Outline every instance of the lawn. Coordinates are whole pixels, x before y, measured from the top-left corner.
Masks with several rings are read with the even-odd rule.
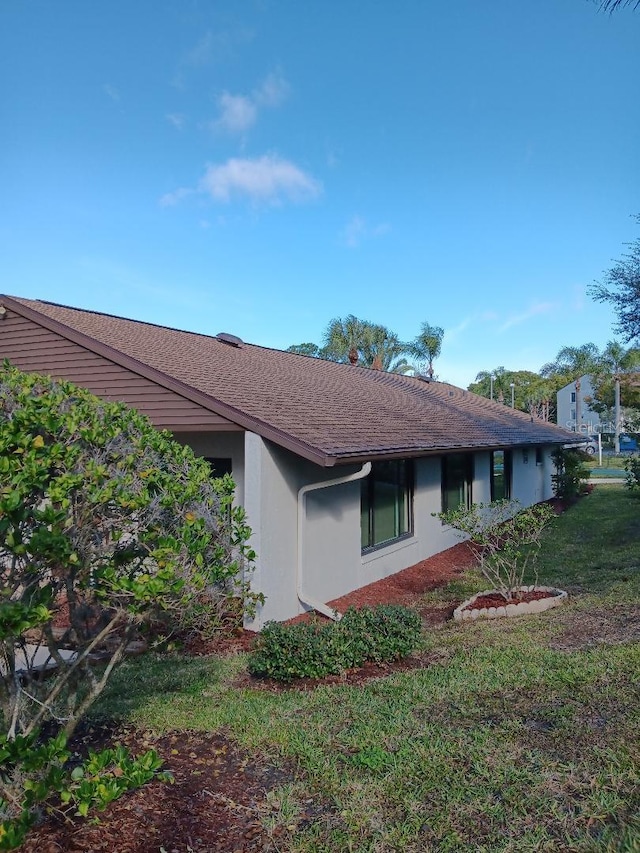
[[[259,691],[240,679],[247,661],[241,654],[223,659],[147,656],[127,663],[113,679],[107,693],[93,711],[93,719],[118,717],[152,735],[183,729],[206,733],[224,733],[245,753],[280,769],[277,785],[269,790],[260,818],[282,853],[431,851],[640,851],[640,681],[640,501],[620,486],[601,486],[552,523],[539,560],[539,581],[569,590],[569,604],[541,615],[465,625],[449,622],[428,631],[415,668],[357,685],[335,684],[308,690]],[[422,598],[425,606],[444,601],[453,604],[487,584],[472,573]]]
[[[625,465],[630,457],[629,453],[622,455],[603,455],[602,465],[599,464],[597,455],[583,462],[588,471],[590,477],[597,478],[621,477],[623,481],[626,473]]]

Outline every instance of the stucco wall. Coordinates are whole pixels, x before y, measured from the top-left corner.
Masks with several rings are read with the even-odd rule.
[[[231,457],[238,490],[236,499],[245,506],[249,525],[253,530],[251,545],[258,555],[252,581],[253,588],[264,593],[266,601],[249,627],[258,630],[266,621],[288,619],[308,609],[298,600],[296,589],[298,553],[298,491],[304,485],[329,481],[359,471],[360,465],[321,468],[249,432],[241,434],[177,435],[179,439],[190,444],[200,456]],[[307,493],[302,531],[302,585],[308,598],[327,603],[355,589],[393,574],[454,545],[461,540],[434,515],[441,511],[441,457],[426,457],[415,460],[413,535],[364,555],[361,551],[360,514],[360,481],[331,486]],[[526,506],[551,496],[551,448],[544,448],[541,465],[536,465],[536,448],[513,450],[513,496]],[[474,458],[473,500],[480,503],[490,501],[490,452],[478,452]]]
[[[232,462],[232,475],[236,484],[236,493],[235,500],[239,505],[244,505],[244,484],[245,480],[244,467],[244,432],[214,432],[210,433],[174,433],[175,439],[181,443],[190,445],[196,454],[200,456],[215,458],[230,458]]]
[[[600,415],[591,409],[586,398],[593,397],[594,391],[590,375],[583,375],[580,380],[580,391],[576,393],[576,383],[572,382],[560,389],[557,393],[557,424],[566,429],[590,434],[600,431],[602,426]],[[576,425],[576,402],[571,402],[572,394],[579,395],[580,405],[581,422],[579,426]]]

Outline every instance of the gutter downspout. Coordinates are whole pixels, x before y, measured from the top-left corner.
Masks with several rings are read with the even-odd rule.
[[[339,621],[341,614],[331,609],[324,603],[317,601],[306,594],[303,590],[303,575],[302,571],[303,555],[303,543],[304,523],[306,519],[306,496],[308,492],[346,483],[365,478],[371,472],[371,462],[366,462],[359,471],[349,475],[327,481],[312,483],[301,487],[298,492],[297,523],[297,551],[296,574],[296,592],[300,602],[335,621]]]

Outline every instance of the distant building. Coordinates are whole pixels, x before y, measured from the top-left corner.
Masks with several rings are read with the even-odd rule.
[[[608,431],[609,425],[602,422],[599,414],[592,409],[587,401],[593,397],[594,391],[590,375],[583,375],[578,381],[574,381],[566,385],[557,392],[557,424],[566,429],[576,432],[587,434],[594,434],[599,432]]]

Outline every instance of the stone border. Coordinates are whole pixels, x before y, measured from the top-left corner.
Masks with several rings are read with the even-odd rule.
[[[522,592],[540,591],[549,593],[548,597],[527,602],[513,603],[507,603],[503,606],[477,609],[468,607],[478,598],[484,595],[495,594],[497,590],[487,590],[477,593],[469,599],[465,601],[454,610],[454,620],[459,621],[512,617],[543,612],[547,610],[564,604],[568,597],[568,592],[552,587],[531,585],[520,587]]]

